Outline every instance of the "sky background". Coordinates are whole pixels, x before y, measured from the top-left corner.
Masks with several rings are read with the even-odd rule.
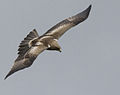
[[[120,1],[118,0],[0,0],[0,41],[1,45],[0,50],[0,55],[1,59],[0,66],[0,95],[120,95]],[[35,28],[38,32],[40,36],[50,28],[59,22],[68,17],[76,14],[82,11],[87,8],[92,3],[92,9],[88,19],[65,33],[59,41],[62,48],[62,54],[56,51],[50,52],[52,51],[45,51],[41,54],[39,56],[31,67],[18,72],[12,75],[5,81],[4,78],[10,69],[14,62],[17,56],[17,52],[18,46],[20,42],[29,32]]]

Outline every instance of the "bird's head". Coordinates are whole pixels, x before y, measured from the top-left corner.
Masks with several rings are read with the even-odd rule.
[[[55,44],[54,49],[57,51],[62,52],[61,47],[57,44]]]
[[[55,46],[57,51],[62,52],[61,48],[57,41],[54,41],[54,46]]]
[[[60,45],[58,44],[57,40],[52,40],[50,44],[50,48],[48,49],[53,50],[55,50],[61,52],[62,52],[61,49]]]

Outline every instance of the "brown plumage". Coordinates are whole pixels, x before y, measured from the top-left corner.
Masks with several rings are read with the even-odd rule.
[[[38,55],[45,50],[56,50],[61,52],[61,48],[58,43],[57,40],[69,29],[77,25],[81,22],[82,22],[88,18],[90,10],[91,10],[91,4],[87,9],[80,13],[74,16],[68,18],[62,21],[54,26],[46,32],[46,33],[39,37],[39,36],[36,30],[35,29],[28,34],[27,37],[25,37],[23,41],[22,40],[19,46],[18,52],[18,56],[13,65],[10,71],[6,76],[5,79],[9,76],[15,72],[31,66],[36,58],[37,58]]]

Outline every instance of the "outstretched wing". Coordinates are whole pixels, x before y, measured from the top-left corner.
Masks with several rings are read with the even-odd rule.
[[[44,35],[48,35],[52,36],[57,39],[59,39],[66,31],[74,26],[75,26],[81,22],[82,22],[86,19],[88,18],[90,10],[91,10],[91,4],[87,9],[80,13],[74,16],[68,18],[64,20],[57,24],[47,31]]]
[[[48,48],[49,47],[47,47],[42,44],[41,45],[32,47],[27,51],[23,57],[24,58],[20,57],[22,58],[18,60],[15,60],[14,64],[11,69],[9,73],[6,75],[5,79],[9,76],[17,71],[21,70],[30,66],[31,66],[34,61],[40,53]]]
[[[25,68],[30,66],[39,54],[40,53],[45,49],[47,48],[41,43],[41,45],[39,46],[29,47],[29,42],[34,39],[39,37],[36,30],[35,29],[29,33],[25,39],[24,37],[24,40],[20,43],[18,51],[19,51],[18,54],[19,54],[16,60],[15,61],[13,66],[10,71],[5,78],[5,79],[12,74],[17,71]]]

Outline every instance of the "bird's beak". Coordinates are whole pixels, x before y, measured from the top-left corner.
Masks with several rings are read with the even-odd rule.
[[[59,48],[59,52],[62,52],[61,48],[60,50]]]

